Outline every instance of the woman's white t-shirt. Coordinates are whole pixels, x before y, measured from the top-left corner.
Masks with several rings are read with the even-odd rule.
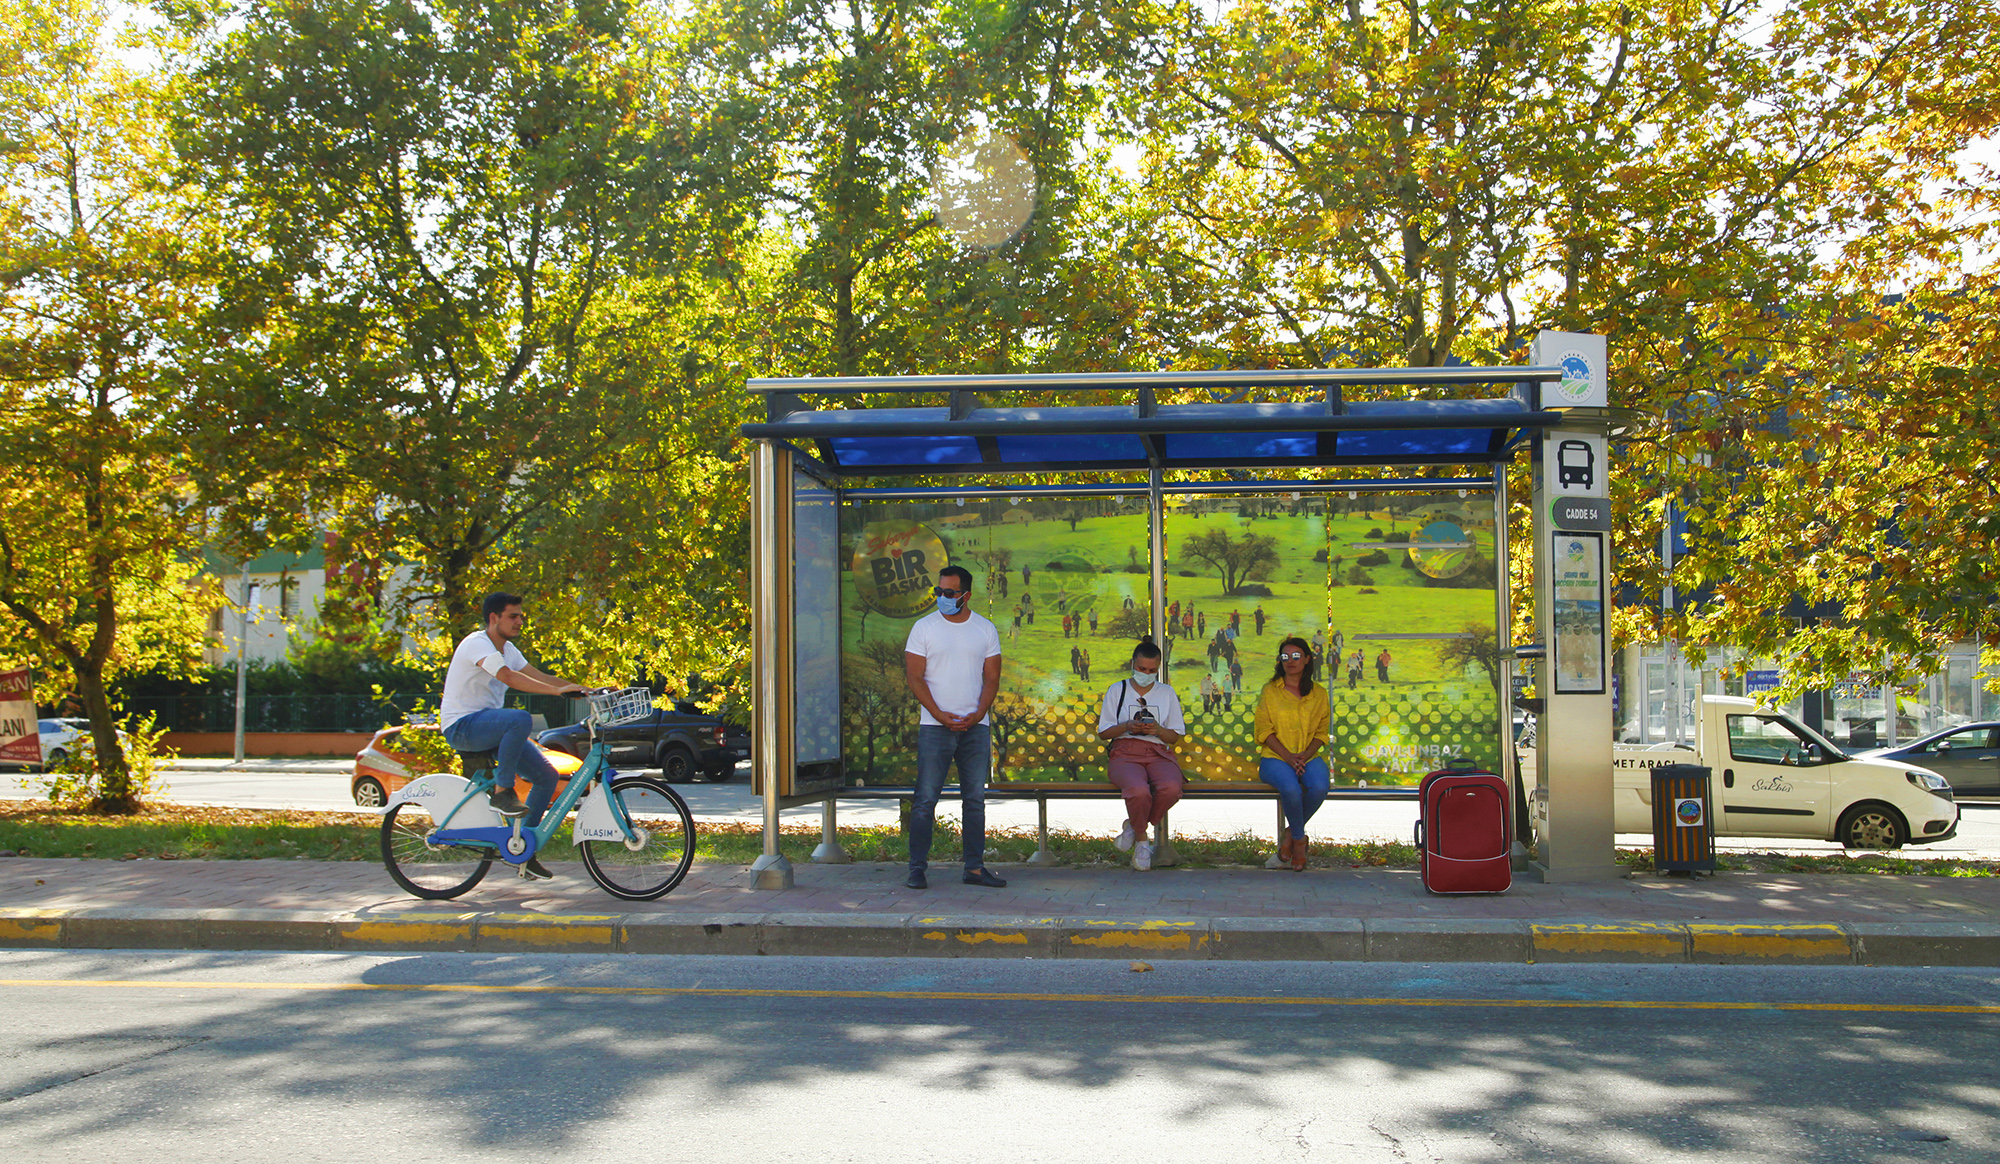
[[[1186,728],[1180,701],[1173,689],[1165,683],[1157,682],[1142,690],[1128,678],[1112,685],[1105,693],[1098,729],[1100,733],[1134,718],[1144,696],[1144,704],[1153,714],[1158,725],[1184,735]],[[1152,744],[1171,755],[1171,749],[1160,739],[1144,736],[1122,736],[1118,739],[1130,739]]]

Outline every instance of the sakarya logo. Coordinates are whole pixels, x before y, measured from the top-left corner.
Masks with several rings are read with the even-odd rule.
[[[1559,361],[1563,373],[1558,387],[1562,395],[1573,401],[1581,401],[1589,395],[1592,381],[1590,365],[1584,354],[1576,350],[1570,350],[1563,353]]]

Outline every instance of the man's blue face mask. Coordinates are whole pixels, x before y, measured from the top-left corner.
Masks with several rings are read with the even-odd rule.
[[[939,586],[935,591],[938,612],[946,616],[954,616],[962,610],[969,592],[962,590],[949,590]]]

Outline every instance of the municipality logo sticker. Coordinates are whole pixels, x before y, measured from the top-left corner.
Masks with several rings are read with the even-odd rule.
[[[1572,349],[1563,353],[1558,363],[1563,373],[1557,387],[1561,394],[1572,401],[1581,401],[1590,394],[1592,376],[1589,362],[1580,351]]]

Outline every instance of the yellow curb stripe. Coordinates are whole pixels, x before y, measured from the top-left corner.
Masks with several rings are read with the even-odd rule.
[[[2000,1005],[1841,1003],[1778,1003],[1648,1000],[1573,1000],[1390,998],[1285,996],[1206,996],[984,992],[828,990],[694,987],[630,987],[541,985],[228,982],[193,980],[114,980],[0,979],[0,987],[43,987],[95,989],[285,990],[315,992],[393,992],[488,994],[562,994],[679,997],[920,1000],[1085,1003],[1145,1003],[1224,1005],[1334,1006],[1412,1008],[1688,1010],[1985,1015],[2000,1015]]]
[[[1208,933],[1153,931],[1141,931],[1098,932],[1070,935],[1069,942],[1073,945],[1109,949],[1113,948],[1170,951],[1200,949],[1206,947],[1209,937]]]
[[[1845,931],[1831,924],[1756,924],[1690,923],[1687,927],[1692,939],[1691,953],[1694,957],[1723,956],[1756,958],[1821,957],[1845,958],[1852,955],[1851,940]]]
[[[1538,955],[1628,954],[1677,959],[1685,954],[1685,935],[1680,927],[1672,924],[1620,923],[1531,924],[1534,949]]]

